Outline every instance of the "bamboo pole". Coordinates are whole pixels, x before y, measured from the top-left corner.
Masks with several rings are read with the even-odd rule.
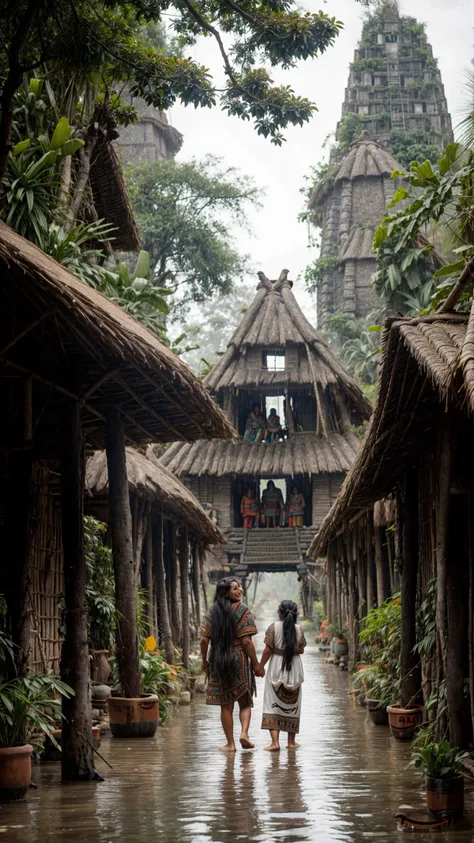
[[[118,410],[114,409],[107,417],[106,438],[106,447],[109,488],[109,525],[111,530],[115,585],[116,605],[119,615],[117,627],[117,654],[122,690],[125,697],[132,698],[138,697],[141,692],[141,675],[139,661],[139,646],[137,622],[137,586],[132,535],[132,523],[126,466],[125,435],[123,418]]]
[[[65,623],[65,634],[61,655],[61,679],[72,687],[74,694],[71,698],[62,697],[62,711],[63,715],[61,765],[63,781],[101,779],[94,767],[91,744],[92,726],[92,713],[89,696],[90,664],[88,642],[88,622],[86,596],[87,573],[84,550],[84,519],[83,512],[84,490],[84,447],[82,435],[79,403],[69,401],[62,420],[61,496]]]
[[[170,601],[171,623],[173,635],[173,642],[175,646],[181,646],[182,640],[182,633],[179,608],[178,585],[178,567],[177,552],[176,529],[174,522],[171,522],[169,535],[170,539],[169,545],[170,561]]]
[[[413,469],[406,474],[404,485],[404,498],[402,532],[403,540],[402,552],[403,556],[403,564],[401,582],[401,645],[400,649],[401,679],[400,694],[402,707],[408,707],[418,703],[421,692],[421,674],[419,656],[413,651],[416,644],[416,608],[417,582],[419,561],[418,506],[419,482],[418,469]]]
[[[153,576],[153,517],[150,509],[147,519],[146,540],[146,579],[147,601],[147,616],[150,633],[156,635],[155,614],[155,596]]]
[[[167,594],[166,583],[164,559],[164,521],[163,516],[160,517],[159,532],[157,528],[157,538],[154,544],[156,564],[156,574],[160,627],[167,660],[168,664],[174,664],[175,660]]]
[[[179,552],[180,570],[181,602],[182,632],[182,662],[185,669],[189,669],[190,632],[189,625],[190,621],[189,614],[189,540],[187,527],[183,525],[180,530]]]

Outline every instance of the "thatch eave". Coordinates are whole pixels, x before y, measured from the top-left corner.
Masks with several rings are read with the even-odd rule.
[[[141,248],[140,237],[122,171],[121,165],[114,146],[104,137],[100,137],[97,142],[92,154],[89,179],[93,196],[94,206],[98,217],[114,227],[111,237],[114,250],[125,251],[137,251]]]

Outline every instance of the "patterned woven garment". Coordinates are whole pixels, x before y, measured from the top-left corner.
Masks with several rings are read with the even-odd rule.
[[[224,685],[213,668],[212,649],[212,624],[211,609],[207,611],[202,620],[200,631],[201,636],[208,638],[211,643],[211,651],[209,659],[209,668],[206,701],[207,705],[226,705],[234,702],[248,693],[251,706],[253,703],[252,699],[256,690],[255,679],[249,659],[246,655],[241,642],[242,637],[252,636],[258,633],[254,618],[246,605],[242,603],[233,603],[235,631],[232,652],[232,677],[230,683]]]

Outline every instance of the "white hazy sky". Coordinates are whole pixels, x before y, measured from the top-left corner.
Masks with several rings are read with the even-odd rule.
[[[322,10],[344,22],[344,29],[333,46],[319,59],[300,63],[295,70],[273,74],[275,80],[292,86],[297,94],[307,97],[318,105],[318,111],[309,123],[302,128],[291,128],[286,131],[287,142],[280,149],[257,135],[250,124],[228,116],[217,107],[212,110],[176,107],[171,112],[172,124],[184,134],[184,144],[178,160],[212,154],[250,175],[266,190],[263,208],[250,217],[254,237],[236,233],[240,247],[250,254],[256,271],[261,269],[270,277],[278,277],[281,268],[290,268],[290,278],[295,279],[314,255],[308,249],[306,227],[297,221],[303,198],[299,191],[310,168],[325,155],[322,147],[326,136],[333,131],[340,116],[348,74],[348,67],[361,32],[363,9],[355,0],[307,0],[303,4],[308,11]],[[454,127],[458,121],[463,101],[464,72],[474,55],[474,0],[400,0],[401,11],[427,24],[427,34],[439,63]],[[193,58],[210,68],[219,85],[223,82],[220,58],[210,39],[204,39],[194,50]],[[307,313],[311,321],[315,321],[314,305],[303,295],[303,282],[297,285],[299,299],[304,298],[313,312]]]

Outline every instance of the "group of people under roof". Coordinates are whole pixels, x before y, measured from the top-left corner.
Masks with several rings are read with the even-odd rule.
[[[258,442],[267,442],[271,443],[277,441],[284,437],[285,432],[282,427],[279,416],[275,408],[271,408],[270,413],[267,419],[264,418],[259,404],[254,404],[252,409],[247,418],[244,435],[244,441],[255,443]]]
[[[243,517],[243,527],[249,530],[264,524],[266,528],[287,526],[291,528],[299,528],[303,526],[305,505],[305,498],[295,485],[293,486],[287,504],[285,504],[281,490],[276,486],[273,480],[269,480],[262,494],[261,503],[256,498],[253,487],[248,488],[241,501],[241,513]]]

